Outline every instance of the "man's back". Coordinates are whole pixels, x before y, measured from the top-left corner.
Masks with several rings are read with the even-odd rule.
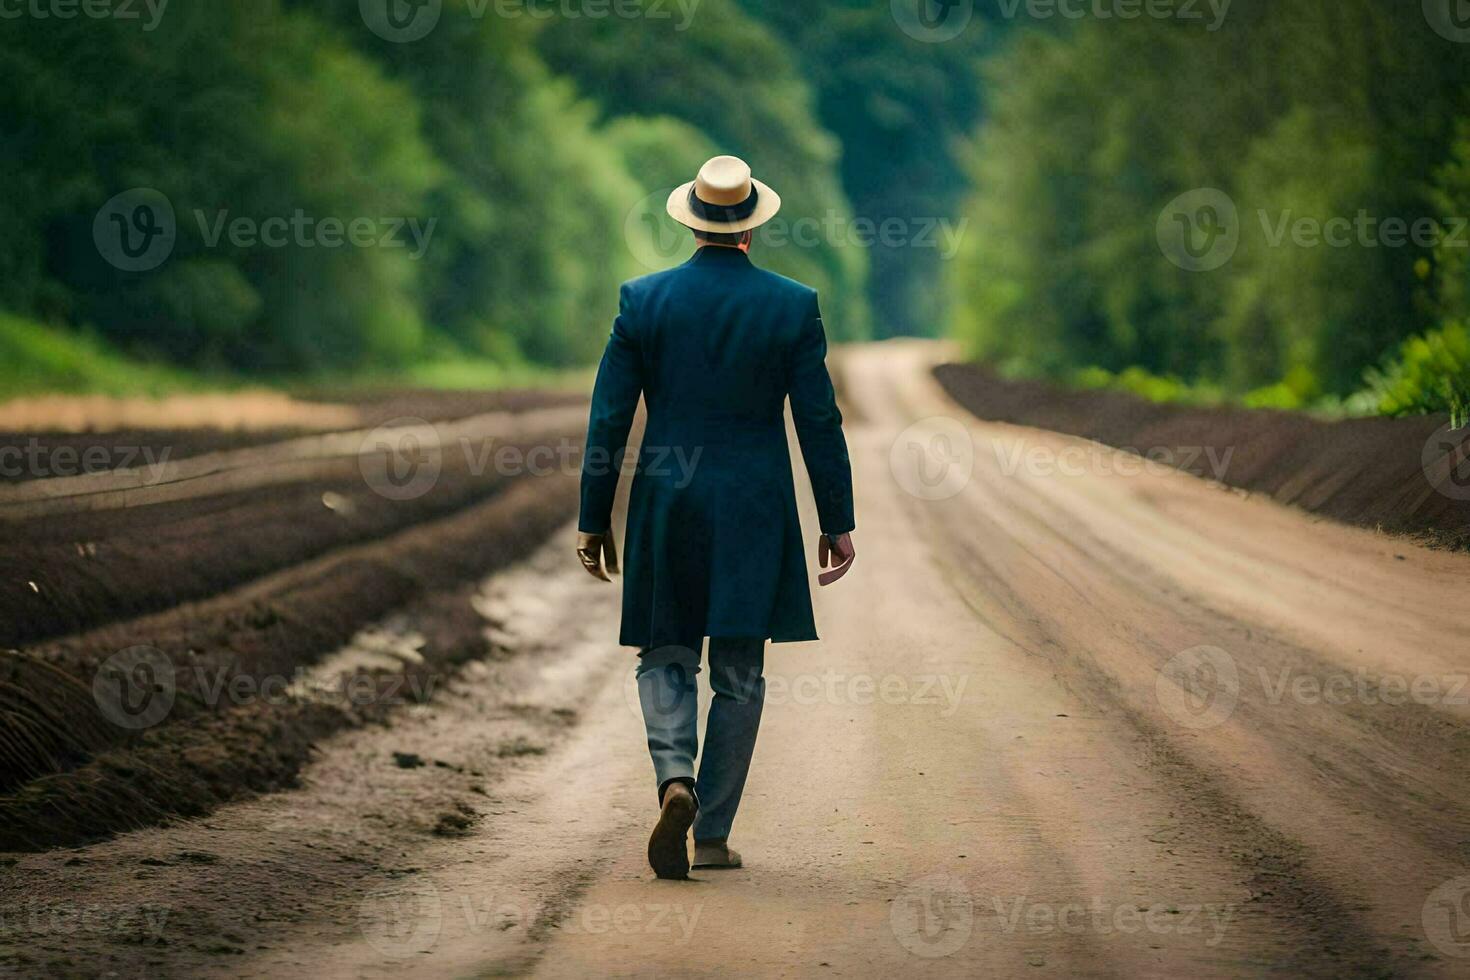
[[[740,249],[706,246],[683,266],[624,284],[621,305],[596,384],[584,473],[581,530],[601,534],[609,524],[619,468],[607,464],[622,450],[640,394],[649,411],[629,505],[622,641],[626,645],[674,644],[705,636],[763,636],[779,641],[816,639],[783,415],[788,395],[824,531],[837,535],[852,529],[851,477],[841,420],[825,365],[826,344],[816,293],[808,287],[756,267]]]
[[[727,248],[704,248],[685,265],[628,283],[626,287],[632,307],[631,317],[643,357],[644,395],[652,422],[708,423],[711,436],[725,423],[779,423],[788,391],[790,363],[803,324],[818,316],[815,290],[755,266],[742,250]]]

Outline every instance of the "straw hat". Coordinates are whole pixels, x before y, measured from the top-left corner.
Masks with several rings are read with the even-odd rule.
[[[750,167],[738,157],[725,155],[712,158],[700,169],[697,179],[679,186],[669,196],[666,207],[669,214],[678,222],[697,231],[735,233],[755,228],[775,216],[782,204],[779,195],[767,185],[752,178]]]

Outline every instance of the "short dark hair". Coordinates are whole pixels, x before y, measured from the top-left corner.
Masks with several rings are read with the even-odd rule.
[[[743,243],[748,232],[744,231],[731,233],[721,232],[713,232],[694,230],[695,238],[712,244],[728,246],[738,246]]]

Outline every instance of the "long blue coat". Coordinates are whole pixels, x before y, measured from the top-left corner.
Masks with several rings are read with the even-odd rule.
[[[628,282],[621,288],[620,307],[595,383],[582,476],[580,530],[596,534],[608,531],[621,462],[640,394],[647,404],[647,421],[630,496],[625,541],[621,644],[646,648],[698,644],[706,636],[765,638],[778,642],[817,639],[783,415],[788,395],[823,532],[837,534],[854,529],[850,463],[830,377],[825,366],[826,340],[815,290],[757,267],[738,249],[706,245],[685,265]]]

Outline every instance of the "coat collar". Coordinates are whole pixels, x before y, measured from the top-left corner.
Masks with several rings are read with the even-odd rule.
[[[752,263],[747,253],[738,248],[719,246],[707,245],[699,248],[691,258],[688,264],[702,266],[715,266],[719,265],[732,266],[748,266]]]

